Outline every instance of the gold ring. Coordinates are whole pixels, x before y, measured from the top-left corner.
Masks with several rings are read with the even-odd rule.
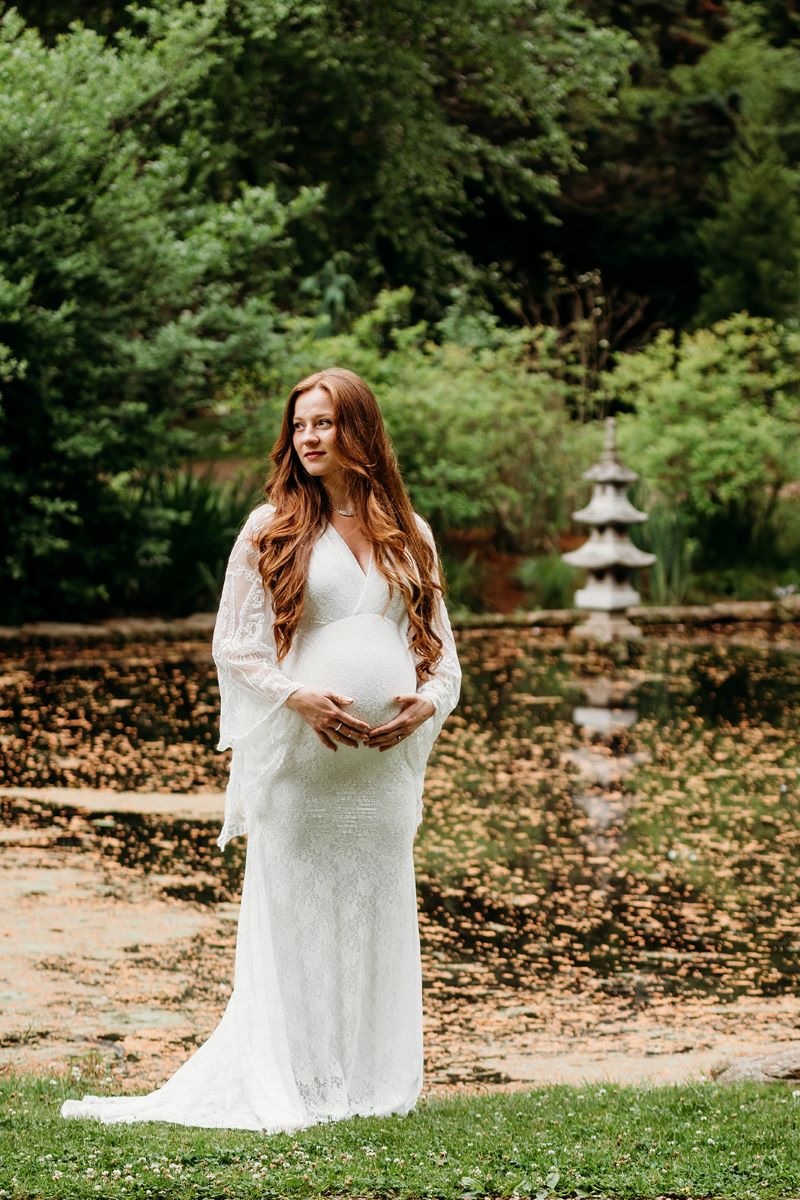
[[[342,724],[341,719],[333,731],[338,732],[341,727]]]

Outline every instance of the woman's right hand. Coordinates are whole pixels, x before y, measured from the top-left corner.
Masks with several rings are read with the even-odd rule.
[[[354,698],[346,698],[332,692],[322,692],[308,687],[302,686],[289,695],[285,702],[286,706],[294,710],[312,727],[323,744],[335,751],[339,744],[357,747],[370,730],[370,726],[365,722],[345,712],[344,708],[354,702]]]

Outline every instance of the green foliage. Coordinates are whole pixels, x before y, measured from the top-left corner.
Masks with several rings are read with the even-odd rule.
[[[165,524],[161,538],[152,540],[153,553],[147,567],[128,575],[121,583],[118,599],[128,613],[158,613],[166,617],[180,616],[199,611],[215,611],[221,591],[227,559],[245,513],[259,501],[259,490],[255,480],[246,476],[227,482],[216,482],[208,469],[199,475],[186,470],[129,483],[124,499],[129,512],[163,513]]]
[[[568,175],[551,207],[560,224],[545,223],[530,212],[524,225],[503,228],[491,241],[501,243],[508,276],[506,288],[527,320],[567,325],[580,312],[580,280],[589,273],[600,273],[606,298],[603,335],[614,349],[638,344],[661,325],[682,325],[696,310],[699,288],[696,226],[699,218],[711,210],[705,196],[706,181],[716,159],[728,150],[731,124],[714,97],[678,94],[671,75],[678,64],[694,64],[728,29],[724,5],[698,5],[690,0],[578,0],[595,21],[625,30],[635,38],[634,50],[618,92],[618,108],[610,120],[599,113],[585,112],[580,134],[587,147],[581,157],[585,169]]]
[[[227,441],[238,440],[243,454],[264,457],[277,434],[278,420],[290,388],[297,379],[325,365],[346,365],[367,379],[379,400],[411,498],[446,542],[448,530],[488,529],[499,547],[527,553],[540,547],[563,518],[563,479],[575,473],[572,449],[577,434],[568,420],[564,399],[569,385],[555,377],[546,330],[504,330],[488,319],[477,317],[464,327],[465,343],[432,341],[424,321],[409,325],[410,290],[380,293],[373,309],[355,321],[350,333],[315,340],[311,323],[295,317],[286,325],[286,355],[277,368],[246,375],[225,389],[219,404]],[[447,316],[442,328],[454,337],[457,325]]]
[[[648,499],[640,493],[648,490],[640,488],[634,504],[648,513],[648,521],[631,529],[631,540],[639,547],[656,555],[656,561],[647,570],[648,601],[655,604],[680,604],[686,602],[692,579],[692,565],[700,548],[698,540],[690,535],[691,522],[681,510],[659,505],[650,506]]]
[[[697,604],[708,604],[728,599],[740,601],[760,601],[777,599],[781,589],[788,589],[787,594],[800,592],[800,558],[795,557],[794,566],[776,567],[759,563],[745,562],[693,573],[686,603]]]
[[[618,108],[616,94],[634,50],[633,39],[617,29],[599,27],[589,13],[565,0],[408,0],[402,5],[352,5],[341,0],[227,0],[218,33],[220,51],[196,92],[198,115],[211,152],[206,166],[221,197],[242,180],[258,186],[274,185],[291,196],[305,186],[325,186],[326,204],[298,241],[303,273],[319,279],[320,316],[345,303],[350,314],[365,310],[379,287],[409,284],[414,290],[417,315],[439,317],[450,285],[491,272],[483,247],[499,219],[512,224],[534,211],[547,218],[565,175],[581,169],[586,121],[612,118]],[[59,5],[23,0],[22,9],[52,32],[79,16],[107,31],[126,19],[120,8],[89,6],[70,0]],[[464,236],[469,223],[485,230],[476,239]],[[159,6],[171,13],[174,0]]]
[[[305,186],[324,188],[325,201],[297,238],[299,275],[310,278],[298,311],[316,315],[323,335],[341,332],[382,287],[412,286],[416,317],[438,320],[452,286],[468,286],[512,321],[570,323],[581,278],[599,272],[605,290],[604,333],[612,348],[636,346],[659,327],[706,323],[740,309],[782,318],[797,310],[797,129],[800,20],[783,1],[699,3],[694,0],[470,0],[353,8],[339,0],[221,0],[212,57],[193,90],[193,115],[203,146],[194,163],[217,199],[232,199],[241,185],[274,186],[284,202]],[[21,0],[19,11],[52,41],[76,18],[106,34],[124,27],[132,38],[178,11],[178,0],[162,0],[150,9],[91,0]],[[284,308],[297,290],[284,278],[274,293]],[[178,130],[156,121],[170,142],[180,141]]]
[[[0,536],[1,621],[52,615],[81,618],[156,603],[190,499],[175,481],[183,463],[202,453],[196,427],[211,416],[217,424],[215,452],[266,457],[289,386],[325,362],[351,365],[369,380],[381,400],[412,495],[446,542],[448,530],[487,529],[500,549],[541,558],[567,520],[567,489],[589,460],[591,419],[620,404],[638,414],[630,429],[638,467],[675,493],[707,561],[746,552],[779,558],[775,503],[782,480],[796,479],[796,337],[790,332],[800,296],[800,46],[797,23],[776,0],[699,6],[688,0],[478,0],[353,8],[337,0],[158,0],[152,5],[30,1],[0,17],[0,153],[0,499],[5,519]],[[664,331],[642,355],[620,356],[647,343],[664,322],[682,329],[738,310],[786,323],[703,329],[687,341]],[[203,583],[167,589],[182,606],[211,593],[220,551],[215,532]],[[669,579],[650,581],[665,594],[682,590],[680,552],[668,543]],[[610,384],[597,385],[616,356]]]
[[[364,5],[354,21],[352,7],[337,0],[300,4],[267,38],[255,31],[262,4],[238,7],[241,50],[232,84],[241,89],[234,117],[238,167],[248,179],[287,177],[297,184],[325,182],[327,190],[326,220],[314,233],[317,258],[321,263],[343,247],[351,250],[363,310],[378,286],[411,285],[418,314],[434,320],[440,314],[447,286],[473,276],[483,248],[463,238],[466,221],[481,222],[489,209],[509,222],[531,210],[548,212],[565,173],[579,169],[583,144],[577,128],[580,113],[614,114],[615,94],[633,48],[630,39],[615,29],[602,29],[566,0],[544,0],[534,6],[525,0],[410,0],[401,7]],[[254,105],[250,80],[259,79]]]
[[[276,340],[273,283],[288,274],[295,260],[289,225],[313,212],[320,195],[310,189],[283,203],[274,187],[241,186],[226,203],[208,199],[208,142],[194,123],[191,97],[215,59],[215,33],[225,6],[221,0],[137,11],[148,30],[141,38],[123,29],[113,46],[78,26],[48,49],[12,9],[0,19],[0,89],[5,101],[0,133],[0,406],[0,503],[4,516],[0,545],[4,620],[31,619],[42,613],[86,617],[121,602],[135,574],[159,562],[171,516],[153,499],[130,504],[130,485],[176,465],[191,451],[193,436],[182,423],[236,367],[267,357]]]
[[[702,325],[741,309],[782,318],[798,312],[797,258],[799,249],[797,120],[800,80],[800,24],[781,2],[697,4],[689,0],[582,0],[594,19],[631,32],[638,42],[629,73],[619,92],[619,109],[611,120],[587,120],[584,172],[567,177],[553,207],[561,227],[542,227],[534,213],[517,236],[508,230],[503,242],[521,307],[532,321],[553,304],[554,279],[543,256],[539,273],[534,273],[527,246],[553,255],[573,283],[589,270],[600,270],[613,307],[611,341],[616,346],[636,345],[660,326]],[[562,324],[567,318],[571,297],[554,297]]]
[[[488,580],[488,571],[486,565],[480,561],[476,549],[469,550],[465,555],[452,552],[445,548],[441,552],[442,563],[447,587],[447,607],[451,615],[456,618],[463,613],[481,612],[485,609],[484,590]]]
[[[765,15],[763,5],[735,3],[730,6],[731,28],[725,39],[712,47],[693,68],[677,68],[673,77],[679,93],[697,98],[713,96],[724,111],[733,131],[732,144],[720,169],[709,178],[708,195],[714,209],[699,226],[700,278],[703,294],[694,322],[702,326],[738,310],[781,318],[797,314],[800,297],[800,169],[797,162],[800,143],[800,46],[772,44],[764,31]]]
[[[632,410],[617,418],[621,454],[650,483],[657,503],[684,509],[707,564],[735,559],[774,536],[773,522],[779,493],[785,482],[800,479],[800,334],[767,318],[756,318],[742,312],[707,329],[678,337],[671,331],[662,331],[644,351],[622,358],[603,386],[609,400]]]
[[[800,173],[789,165],[777,142],[766,132],[757,130],[743,134],[716,190],[718,202],[714,215],[704,221],[698,233],[705,257],[699,274],[704,291],[694,324],[706,324],[744,307],[755,314],[783,317],[797,315],[800,292]]]
[[[516,578],[526,593],[526,607],[531,608],[559,609],[572,607],[577,577],[575,570],[557,554],[527,558],[520,562],[516,570]]]

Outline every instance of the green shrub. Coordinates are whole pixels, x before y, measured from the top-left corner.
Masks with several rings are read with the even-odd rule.
[[[617,417],[621,454],[648,483],[655,502],[670,509],[680,508],[687,518],[687,533],[698,540],[698,566],[710,567],[738,562],[745,556],[770,554],[777,531],[775,517],[782,486],[800,478],[800,333],[769,318],[757,318],[741,312],[706,329],[678,337],[672,331],[662,330],[647,349],[621,358],[602,385],[608,398],[630,410]]]
[[[519,563],[515,572],[516,579],[525,591],[526,607],[530,609],[542,608],[549,609],[572,608],[574,601],[574,593],[580,579],[575,569],[563,560],[560,555],[553,554],[545,556],[527,558]]]
[[[237,442],[243,455],[265,456],[277,433],[279,417],[290,388],[301,377],[324,366],[343,365],[363,375],[377,395],[411,497],[445,544],[448,532],[479,528],[488,532],[499,549],[524,553],[539,551],[565,522],[564,481],[575,479],[588,444],[580,428],[569,421],[564,400],[570,385],[556,377],[547,330],[502,330],[491,322],[472,321],[465,331],[469,344],[447,341],[437,345],[424,322],[408,326],[409,289],[380,293],[372,310],[356,320],[348,333],[316,340],[312,322],[296,317],[285,322],[285,352],[279,364],[239,374],[217,399],[225,448]]]
[[[641,493],[649,490],[640,486],[635,502],[637,507],[649,513],[647,522],[631,528],[631,539],[635,545],[656,555],[656,561],[646,570],[647,598],[653,604],[679,604],[685,602],[691,584],[692,569],[699,547],[698,540],[689,534],[690,521],[681,509],[671,509],[662,505],[651,506]]]
[[[442,563],[447,584],[447,606],[451,616],[457,616],[461,613],[482,612],[486,606],[483,598],[485,586],[487,582],[487,566],[480,561],[476,550],[471,550],[465,555],[458,556],[445,547],[441,549]]]
[[[164,531],[148,566],[129,577],[119,596],[120,607],[127,613],[158,613],[167,617],[183,616],[198,611],[214,611],[218,603],[228,556],[245,514],[259,501],[260,478],[244,478],[226,482],[215,482],[210,469],[199,475],[184,471],[159,476],[142,484],[130,484],[125,497],[128,513],[134,514],[140,509],[163,512],[165,520]]]
[[[779,570],[758,564],[742,564],[693,573],[687,602],[695,604],[706,604],[726,599],[739,600],[772,600],[778,598],[778,589],[793,586],[800,591],[800,568],[787,567]]]

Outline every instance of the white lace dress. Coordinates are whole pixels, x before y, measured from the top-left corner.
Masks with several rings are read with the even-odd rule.
[[[366,574],[339,533],[329,524],[312,549],[303,615],[290,652],[278,668],[272,634],[271,609],[261,584],[253,535],[269,518],[273,507],[263,504],[250,515],[231,553],[212,641],[221,689],[220,749],[234,748],[220,845],[240,833],[248,836],[232,995],[218,1027],[160,1089],[141,1097],[86,1097],[62,1104],[62,1116],[95,1118],[104,1122],[165,1121],[186,1125],[290,1132],[325,1120],[409,1112],[420,1094],[423,1074],[421,969],[413,857],[413,839],[422,815],[423,780],[430,749],[459,697],[461,673],[446,608],[440,601],[435,626],[445,645],[435,676],[417,688],[405,604],[370,561]],[[408,738],[384,752],[362,746],[328,749],[284,700],[303,683],[356,698],[349,711],[375,725],[398,713],[393,695],[416,691],[431,698],[437,711]],[[430,528],[417,516],[422,533],[433,544]]]

